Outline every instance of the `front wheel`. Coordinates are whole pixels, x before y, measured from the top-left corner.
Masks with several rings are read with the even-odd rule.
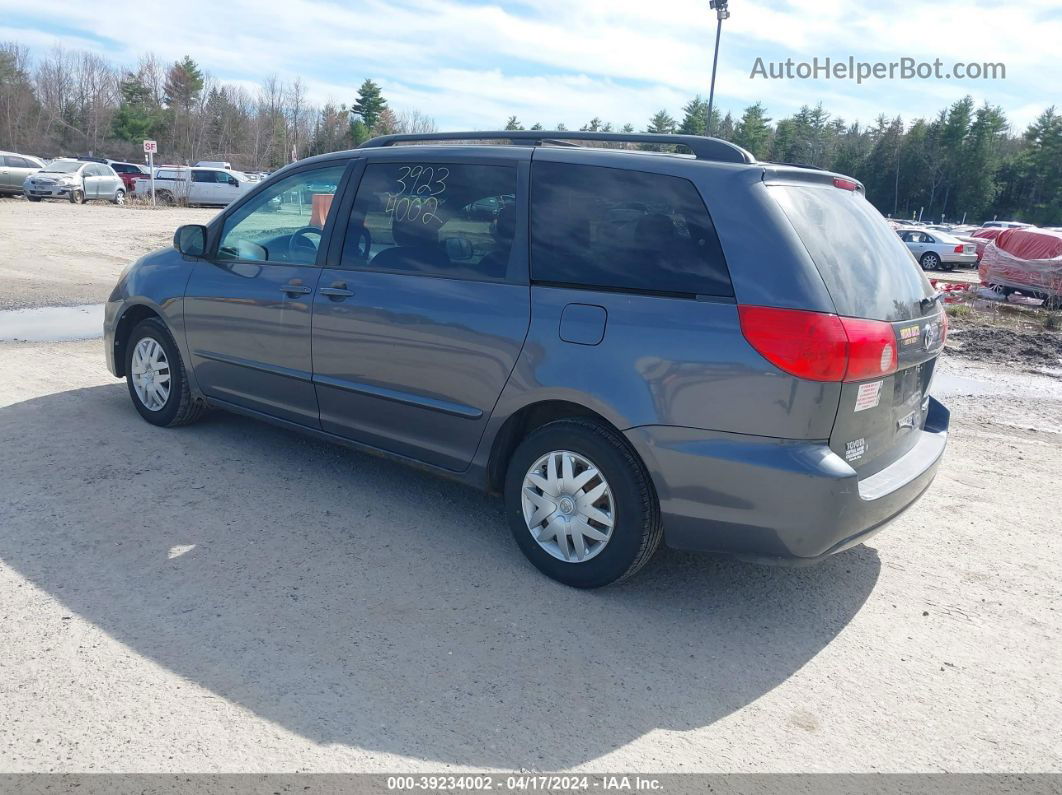
[[[935,270],[940,266],[941,261],[938,255],[933,252],[927,252],[920,258],[921,267],[926,271]]]
[[[150,318],[142,321],[134,328],[126,346],[125,367],[128,389],[135,407],[142,417],[151,424],[171,427],[191,423],[198,419],[204,411],[204,404],[191,396],[183,363],[176,345],[164,324],[156,318]]]
[[[41,198],[36,196],[26,195],[26,199],[31,202],[40,202]]]
[[[554,421],[537,429],[521,442],[509,462],[505,486],[505,504],[511,531],[523,554],[544,574],[564,584],[582,589],[599,587],[628,578],[645,565],[661,543],[662,527],[656,498],[650,479],[639,459],[618,433],[599,423],[578,419]]]
[[[71,203],[83,205],[86,201],[84,190],[76,189],[71,191],[69,199]]]

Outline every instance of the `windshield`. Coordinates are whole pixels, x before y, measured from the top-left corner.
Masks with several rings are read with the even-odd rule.
[[[86,164],[79,161],[56,161],[47,166],[43,171],[53,173],[72,173],[76,172]]]
[[[768,188],[789,219],[817,267],[839,315],[890,321],[905,320],[920,317],[925,313],[923,300],[933,296],[933,289],[906,246],[888,225],[881,214],[858,192],[837,189],[831,186],[773,185]]]

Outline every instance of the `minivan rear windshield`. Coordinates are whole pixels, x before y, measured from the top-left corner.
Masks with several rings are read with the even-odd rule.
[[[771,185],[767,188],[783,210],[814,261],[839,315],[893,321],[912,319],[926,315],[926,300],[934,295],[933,289],[906,246],[891,229],[880,214],[859,192],[844,190],[828,185]]]

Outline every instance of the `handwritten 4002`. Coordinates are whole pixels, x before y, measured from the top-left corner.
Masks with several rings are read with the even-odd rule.
[[[443,222],[436,214],[440,203],[440,197],[446,192],[446,181],[450,170],[444,167],[434,168],[430,166],[401,166],[395,181],[399,188],[396,192],[388,194],[385,212],[399,221],[419,221],[426,225]]]

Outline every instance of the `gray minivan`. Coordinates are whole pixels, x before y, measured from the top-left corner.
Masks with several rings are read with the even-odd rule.
[[[947,441],[948,411],[928,393],[947,327],[941,305],[917,264],[854,180],[826,171],[760,162],[733,144],[702,137],[530,131],[385,136],[350,151],[309,158],[280,170],[205,225],[179,227],[172,248],[149,253],[124,271],[106,306],[105,339],[108,368],[127,382],[133,404],[146,421],[166,427],[190,423],[209,406],[225,409],[412,462],[502,495],[514,539],[531,562],[549,576],[577,588],[602,586],[637,572],[659,546],[722,552],[764,562],[810,562],[860,543],[914,502],[930,485]]]

